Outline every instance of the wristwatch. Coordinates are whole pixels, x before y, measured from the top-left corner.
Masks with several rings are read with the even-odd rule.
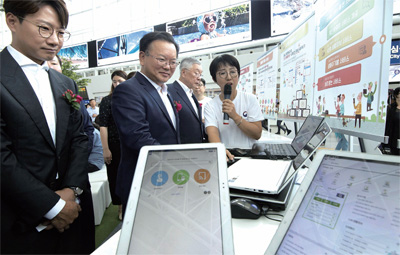
[[[77,197],[83,193],[83,190],[81,188],[77,187],[68,187],[73,190],[75,197]]]

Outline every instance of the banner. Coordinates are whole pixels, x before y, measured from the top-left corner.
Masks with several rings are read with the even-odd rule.
[[[240,71],[240,76],[237,88],[237,91],[245,92],[248,93],[253,94],[253,62],[242,67]]]
[[[312,114],[325,116],[328,123],[332,128],[354,131],[360,134],[364,133],[382,137],[384,133],[386,114],[389,72],[388,68],[389,64],[392,24],[392,15],[393,1],[365,0],[361,1],[347,0],[336,0],[328,9],[324,10],[324,5],[316,5],[316,16],[319,17],[316,36],[315,85],[313,89],[314,97],[312,104]]]
[[[256,95],[259,101],[264,117],[270,117],[274,118],[276,109],[277,88],[278,62],[279,55],[278,51],[278,47],[275,48],[259,57],[257,60],[257,66]]]

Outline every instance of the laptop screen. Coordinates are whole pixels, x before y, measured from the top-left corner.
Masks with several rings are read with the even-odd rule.
[[[335,155],[325,155],[322,160],[291,222],[286,233],[280,243],[277,254],[395,254],[399,251],[400,235],[400,162],[385,162],[376,160],[353,158]]]
[[[147,157],[134,220],[128,254],[223,254],[223,244],[221,228],[221,218],[219,189],[217,148],[212,148],[202,149],[171,150],[149,151]]]
[[[319,126],[324,119],[323,117],[315,116],[308,116],[304,122],[296,136],[294,138],[291,144],[296,153],[299,153],[302,148],[307,144],[312,137]]]

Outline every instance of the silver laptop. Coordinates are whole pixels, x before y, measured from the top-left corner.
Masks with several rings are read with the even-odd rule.
[[[293,200],[288,207],[285,215],[265,254],[398,254],[400,239],[400,157],[396,156],[378,155],[337,151],[318,151],[306,175]]]
[[[195,144],[146,146],[141,149],[129,198],[122,227],[117,254],[234,254],[234,249],[232,235],[232,230],[229,192],[227,183],[226,166],[226,149],[222,144],[211,143],[207,144]]]
[[[232,195],[232,190],[236,189],[259,193],[270,194],[279,194],[294,177],[298,169],[304,165],[307,159],[309,159],[317,149],[325,140],[331,132],[331,129],[327,123],[323,122],[316,131],[313,132],[313,136],[309,139],[307,144],[303,146],[294,160],[275,160],[255,159],[243,158],[228,168],[228,172],[229,186],[231,190],[231,197]]]
[[[269,159],[292,159],[296,157],[300,151],[304,148],[323,122],[325,118],[318,116],[313,116],[309,115],[305,120],[301,127],[299,131],[294,138],[291,144],[260,143],[255,143],[252,148],[249,154],[252,158]]]

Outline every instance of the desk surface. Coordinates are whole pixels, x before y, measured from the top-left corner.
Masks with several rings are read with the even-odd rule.
[[[233,236],[235,249],[235,254],[242,255],[252,254],[253,255],[264,254],[273,237],[279,226],[280,222],[274,221],[262,216],[258,220],[242,219],[232,219]],[[116,251],[120,234],[120,230],[91,254],[96,255],[103,255],[116,254]],[[299,186],[298,182],[300,182],[304,176],[307,170],[300,169],[296,179],[296,183],[292,191],[289,202],[290,203],[294,196]],[[282,211],[277,213],[284,215],[285,211]]]

